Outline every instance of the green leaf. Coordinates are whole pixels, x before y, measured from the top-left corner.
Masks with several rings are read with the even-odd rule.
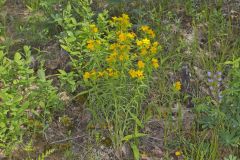
[[[147,135],[148,134],[140,133],[136,133],[134,134],[128,135],[123,138],[122,141],[129,141],[133,139],[142,137]]]
[[[17,120],[21,115],[29,106],[30,103],[28,101],[24,103],[17,111],[16,117],[13,118]]]
[[[130,114],[135,121],[138,126],[142,128],[144,128],[143,123],[142,125],[141,121],[137,118],[138,117],[130,112]]]
[[[139,150],[137,146],[138,145],[136,145],[132,143],[130,144],[134,155],[134,159],[137,160],[141,159],[140,158],[140,155]]]
[[[59,71],[61,75],[67,75],[66,71],[60,69],[57,71]]]
[[[0,60],[2,60],[3,59],[4,55],[3,51],[0,51]]]
[[[18,64],[20,65],[23,64],[22,59],[21,61],[22,57],[21,54],[18,52],[16,52],[14,56],[14,61]]]
[[[61,47],[62,48],[66,51],[70,53],[72,52],[70,48],[68,46],[64,45],[60,45]]]
[[[6,124],[2,122],[0,122],[0,128],[2,129],[6,127]]]
[[[68,43],[72,43],[72,42],[76,41],[76,37],[72,36],[69,37],[65,39]]]

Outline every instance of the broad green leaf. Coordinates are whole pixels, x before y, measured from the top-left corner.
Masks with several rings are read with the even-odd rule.
[[[70,53],[72,52],[70,48],[69,47],[65,45],[61,45],[61,49],[62,48],[66,51]]]
[[[129,141],[133,139],[142,137],[147,135],[148,134],[140,133],[136,133],[134,134],[128,135],[123,138],[122,141]]]
[[[66,75],[67,74],[66,71],[60,69],[57,71],[59,71],[61,75]]]
[[[131,142],[131,147],[134,155],[134,159],[137,160],[141,159],[140,158],[140,155],[139,150],[137,146],[138,145],[136,145],[132,143]]]
[[[15,53],[14,57],[14,61],[18,64],[20,65],[23,64],[22,59],[21,61],[22,57],[21,55],[18,51],[17,53]]]

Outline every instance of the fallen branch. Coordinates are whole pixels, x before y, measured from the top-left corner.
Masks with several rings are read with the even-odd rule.
[[[62,140],[54,141],[48,144],[53,144],[60,143],[72,140],[80,138],[82,138],[87,135],[82,135],[80,136],[79,136],[68,138]]]

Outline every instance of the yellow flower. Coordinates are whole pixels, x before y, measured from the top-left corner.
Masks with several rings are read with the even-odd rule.
[[[127,38],[127,37],[124,33],[120,33],[118,37],[120,42],[124,42]]]
[[[180,156],[181,156],[181,152],[180,151],[176,151],[175,154],[177,157]]]
[[[87,46],[87,49],[92,50],[94,50],[94,45],[91,43],[90,42]]]
[[[150,40],[146,38],[142,40],[142,43],[148,46],[150,45]]]
[[[129,55],[128,55],[125,53],[121,53],[118,58],[119,58],[120,61],[127,60],[129,59]]]
[[[89,72],[85,72],[83,76],[83,77],[85,80],[90,78],[91,74]]]
[[[143,56],[147,54],[147,52],[146,48],[142,48],[144,49],[141,49],[141,55]]]
[[[98,29],[95,24],[91,24],[90,27],[92,32],[97,33],[98,31]]]
[[[109,63],[116,62],[117,54],[118,53],[114,52],[106,58],[106,61]]]
[[[111,78],[114,74],[114,73],[112,68],[107,68],[108,74]]]
[[[157,52],[157,48],[159,44],[158,42],[154,42],[150,50],[152,54],[156,54]]]
[[[127,37],[131,39],[135,39],[133,38],[137,35],[133,32],[129,33],[127,33]]]
[[[178,91],[182,90],[181,89],[182,84],[180,83],[182,82],[178,81],[174,84],[175,89]]]
[[[118,45],[115,43],[113,44],[111,44],[109,48],[111,50],[115,50],[116,49]]]
[[[143,26],[142,25],[141,30],[149,35],[153,38],[155,37],[155,34],[153,30],[148,26]]]
[[[109,77],[118,77],[118,71],[114,71],[112,68],[108,68],[106,69]]]
[[[88,40],[87,43],[87,49],[92,50],[94,50],[95,46],[94,48],[94,40]]]
[[[119,54],[119,60],[122,61],[124,60],[124,57],[122,53],[120,56]]]
[[[143,44],[143,42],[139,40],[136,40],[137,46],[142,46]]]
[[[141,30],[145,32],[149,30],[149,26],[144,25],[144,26],[141,27]]]
[[[148,49],[150,47],[150,43],[151,44],[149,39],[146,38],[141,40],[136,40],[137,46],[141,46],[139,47],[143,46]]]
[[[133,78],[137,77],[137,74],[135,70],[131,69],[129,71],[130,76]]]
[[[140,69],[144,68],[145,65],[143,61],[139,60],[141,61],[138,61],[138,68]]]
[[[104,71],[102,72],[98,72],[98,76],[101,77],[103,77],[105,73]]]
[[[139,79],[141,79],[145,76],[143,76],[143,71],[142,70],[138,70],[137,69],[136,74]]]
[[[115,21],[118,19],[115,15],[113,18],[112,16],[112,20]]]
[[[155,58],[152,59],[152,64],[155,69],[157,69],[159,67],[158,60]]]
[[[156,47],[160,44],[158,42],[154,42],[153,45],[155,47]]]
[[[121,22],[123,26],[126,25],[126,26],[130,23],[129,20],[129,16],[126,14],[122,14],[122,18]]]
[[[157,52],[157,48],[155,47],[151,47],[150,50],[152,54],[156,54]]]
[[[153,30],[148,30],[147,32],[153,39],[155,36],[155,32],[154,34]]]
[[[127,29],[130,25],[131,27],[130,19],[128,15],[126,14],[122,14],[122,16],[120,17],[112,17],[113,24],[114,23],[120,25],[120,26],[122,30]]]
[[[120,49],[121,52],[128,52],[130,50],[130,46],[128,45],[120,45],[119,44],[118,49]]]
[[[131,77],[132,78],[136,78],[140,79],[144,78],[143,71],[142,70],[138,70],[136,71],[132,69],[128,71],[130,72],[129,73]]]

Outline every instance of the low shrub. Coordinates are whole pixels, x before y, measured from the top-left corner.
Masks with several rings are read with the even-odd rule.
[[[46,127],[47,123],[51,120],[51,113],[55,110],[60,108],[60,103],[56,88],[52,86],[51,81],[46,79],[44,70],[41,67],[38,71],[38,76],[34,72],[30,67],[31,61],[31,56],[30,47],[24,46],[24,53],[16,52],[13,59],[8,59],[6,53],[2,49],[0,52],[0,116],[0,148],[4,150],[6,153],[10,153],[16,146],[16,145],[22,141],[22,137],[28,132],[39,131],[43,131]]]

